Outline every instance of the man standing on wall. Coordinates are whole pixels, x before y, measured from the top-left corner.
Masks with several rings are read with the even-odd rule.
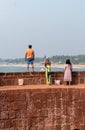
[[[32,50],[32,45],[29,45],[27,50],[26,51],[25,56],[25,60],[27,63],[27,68],[29,72],[29,66],[31,63],[32,69],[33,72],[34,70],[34,65],[35,53],[33,49]]]

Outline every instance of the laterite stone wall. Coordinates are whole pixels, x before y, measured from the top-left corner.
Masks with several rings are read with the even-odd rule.
[[[0,73],[0,86],[5,86],[9,85],[10,86],[14,85],[18,85],[18,79],[23,79],[24,83],[24,85],[28,85],[41,84],[46,84],[45,77],[45,72],[30,72],[32,73],[28,72],[18,72],[14,73]],[[85,72],[72,72],[72,75],[73,79],[72,84],[81,84],[83,83],[84,85],[85,81]],[[63,72],[51,72],[51,84],[55,84],[54,83],[55,78],[57,81],[58,79],[62,82],[60,83],[63,84]]]
[[[37,88],[35,85],[36,89],[32,89],[32,86],[29,85],[29,89],[23,86],[18,86],[22,88],[21,89],[17,89],[11,90],[13,89],[7,90],[6,88],[4,89],[0,89],[0,130],[74,130],[76,129],[81,130],[85,130],[85,86],[84,84],[82,88],[78,88],[77,85],[72,87],[67,86],[67,87],[60,85],[62,86],[57,87],[54,85],[51,87],[47,86],[46,88],[42,87],[43,88]]]
[[[51,77],[51,86],[46,86],[45,83],[45,72],[36,72],[32,73],[28,72],[23,72],[25,73],[0,73],[0,130],[85,130],[85,72],[73,72],[72,75],[73,79],[72,84],[71,86],[67,86],[59,85],[59,87],[53,84],[55,79],[60,79],[62,85],[63,83],[63,72],[52,72]],[[16,85],[18,85],[18,79],[23,79],[24,83],[23,86],[18,86],[16,89]],[[79,84],[84,87],[78,87]],[[31,88],[33,84],[34,88]],[[7,88],[10,86],[10,89]]]

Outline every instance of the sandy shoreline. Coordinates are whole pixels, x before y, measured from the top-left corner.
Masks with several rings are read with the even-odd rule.
[[[19,67],[26,67],[28,65],[26,64],[14,64],[11,63],[7,64],[0,64],[1,68],[3,66],[4,67],[8,67],[6,66],[10,67],[8,66]],[[54,67],[64,68],[65,64],[62,64],[52,63],[51,66]],[[73,64],[72,66],[75,68],[84,67],[85,67],[85,64]],[[44,67],[44,64],[39,63],[35,63],[34,66],[37,67]]]

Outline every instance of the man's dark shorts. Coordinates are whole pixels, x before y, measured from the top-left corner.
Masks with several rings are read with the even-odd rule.
[[[28,58],[27,59],[26,58],[27,64],[33,64],[34,63],[34,59],[32,58]]]

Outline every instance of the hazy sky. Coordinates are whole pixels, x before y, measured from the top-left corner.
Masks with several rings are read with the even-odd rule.
[[[36,57],[50,56],[59,55],[72,55],[85,54],[85,0],[0,0],[0,58],[20,58],[24,57],[25,53],[25,51],[30,43],[31,44],[32,44],[35,51]]]

